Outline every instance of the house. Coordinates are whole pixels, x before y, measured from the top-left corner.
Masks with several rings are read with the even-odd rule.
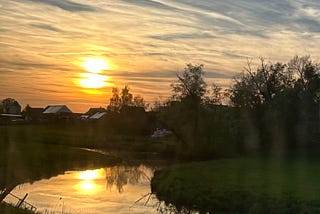
[[[80,119],[83,120],[98,120],[105,116],[107,113],[106,109],[105,109],[101,107],[99,108],[91,108],[84,114],[80,116]]]
[[[94,120],[98,120],[105,116],[107,113],[105,112],[98,112],[94,114],[89,117],[88,119]]]
[[[24,122],[23,117],[22,119],[22,115],[18,114],[0,114],[0,124],[19,124]]]
[[[84,114],[88,115],[92,115],[97,113],[106,112],[106,109],[101,107],[97,108],[91,108]]]
[[[42,115],[42,119],[46,120],[55,121],[66,120],[75,119],[77,116],[77,114],[75,114],[65,105],[49,105],[43,110]]]
[[[33,108],[28,105],[27,105],[23,111],[22,114],[24,117],[25,121],[32,122],[30,121],[35,122],[39,122],[41,119],[43,110],[45,109],[41,108]]]

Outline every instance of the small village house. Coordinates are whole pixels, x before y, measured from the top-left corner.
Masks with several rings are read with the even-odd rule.
[[[42,118],[45,120],[68,120],[75,119],[77,115],[72,112],[66,105],[49,105],[43,110],[42,114]]]

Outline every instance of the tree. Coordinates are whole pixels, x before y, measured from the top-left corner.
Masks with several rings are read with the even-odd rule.
[[[171,84],[173,94],[169,100],[162,105],[158,105],[158,110],[157,114],[160,122],[162,123],[164,127],[171,130],[183,144],[183,148],[180,154],[186,157],[205,158],[212,157],[212,155],[217,155],[219,151],[228,149],[228,152],[232,151],[234,147],[227,144],[234,136],[230,134],[230,125],[232,119],[228,111],[228,107],[221,105],[224,98],[224,90],[220,87],[214,84],[210,88],[205,81],[204,76],[205,72],[202,65],[196,65],[188,64],[182,72],[183,73],[177,75],[177,79],[175,83]]]
[[[205,97],[205,103],[208,105],[222,105],[222,102],[223,100],[226,96],[227,92],[217,85],[213,83],[211,86],[211,88],[207,91],[207,95]]]
[[[231,92],[231,100],[234,106],[247,110],[250,114],[255,126],[260,132],[260,138],[264,143],[277,142],[283,141],[288,146],[293,146],[297,143],[297,139],[302,139],[303,143],[309,140],[312,132],[309,130],[314,130],[318,123],[319,119],[320,75],[320,65],[311,61],[309,56],[300,57],[296,56],[286,64],[280,62],[274,63],[266,63],[261,58],[261,65],[255,70],[253,70],[249,61],[241,76],[235,79],[235,83],[232,87]]]
[[[114,87],[113,89],[112,87],[112,97],[110,98],[110,102],[108,108],[110,111],[114,112],[118,112],[120,109],[122,104],[121,103],[121,99],[120,97],[118,88]]]
[[[288,70],[293,78],[294,81],[292,81],[292,87],[294,87],[296,91],[299,91],[299,97],[303,99],[304,99],[305,102],[311,102],[318,103],[319,105],[320,97],[320,65],[316,63],[313,63],[310,57],[311,56],[302,56],[304,57],[295,56],[288,64]]]
[[[124,106],[131,106],[133,103],[133,96],[130,92],[130,90],[128,86],[126,84],[125,87],[122,89],[121,94],[121,104],[122,108]]]
[[[142,96],[138,95],[133,97],[133,95],[134,94],[130,93],[130,89],[126,84],[123,89],[122,88],[121,93],[119,93],[119,89],[116,87],[115,86],[112,90],[112,96],[110,99],[109,105],[108,108],[109,110],[115,112],[119,112],[121,108],[125,107],[126,106],[133,106],[146,108],[148,106],[144,100],[144,99]]]
[[[191,101],[192,105],[195,107],[199,105],[202,102],[207,91],[207,85],[204,80],[203,77],[204,73],[202,64],[198,65],[187,64],[182,74],[181,75],[177,74],[178,82],[176,83],[171,84],[172,89],[173,93],[173,98],[174,100],[185,101]]]
[[[230,98],[233,104],[238,107],[255,108],[263,104],[271,102],[275,96],[277,94],[281,92],[289,81],[285,72],[286,65],[278,62],[279,63],[271,64],[265,63],[264,59],[260,58],[261,63],[259,67],[255,71],[252,69],[251,62],[248,61],[243,73],[240,77],[234,79],[235,83],[232,87],[231,92],[232,93]]]
[[[144,98],[142,96],[138,95],[136,95],[133,99],[133,106],[147,108],[148,106],[144,100]]]
[[[9,106],[13,105],[13,104],[18,102],[14,99],[12,98],[11,98],[5,98],[7,99],[3,99],[1,102],[2,110],[3,113],[7,113],[9,110]]]
[[[207,85],[203,78],[204,72],[202,64],[198,65],[187,64],[187,65],[181,75],[177,74],[178,82],[171,85],[173,93],[173,100],[181,102],[182,106],[175,108],[180,109],[181,112],[177,113],[183,117],[191,118],[191,123],[192,131],[190,130],[192,134],[191,140],[191,144],[194,145],[198,138],[198,131],[199,127],[198,126],[199,120],[200,106],[203,102],[207,91]],[[187,114],[183,115],[183,113],[184,112]]]

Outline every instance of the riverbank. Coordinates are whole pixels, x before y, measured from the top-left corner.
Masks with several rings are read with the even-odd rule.
[[[318,169],[320,162],[320,158],[315,151],[296,151],[286,154],[274,155],[266,157],[260,156],[190,163],[179,165],[165,169],[156,172],[152,180],[152,192],[155,193],[160,200],[176,205],[178,209],[182,207],[198,210],[202,212],[219,213],[320,213],[320,173]]]
[[[74,171],[86,169],[92,169],[120,164],[134,164],[122,160],[136,158],[135,164],[139,164],[139,161],[145,161],[145,159],[153,161],[161,158],[163,154],[171,154],[168,149],[172,143],[171,139],[154,139],[142,136],[134,136],[116,135],[109,133],[100,126],[93,126],[74,124],[64,124],[44,125],[30,125],[0,126],[0,174],[5,176],[0,176],[0,190],[8,189],[12,189],[23,183],[31,183],[46,178],[62,174],[66,171]],[[5,207],[7,213],[15,213],[15,208],[10,209],[10,205]]]
[[[34,214],[34,213],[28,210],[21,209],[14,207],[11,205],[3,203],[0,203],[0,213],[3,214]]]
[[[0,145],[5,143],[9,139],[18,143],[29,144],[27,143],[40,144],[60,145],[81,148],[85,148],[98,149],[108,151],[108,150],[117,151],[127,151],[155,153],[161,154],[165,156],[169,156],[176,152],[178,144],[174,136],[163,138],[153,138],[147,135],[129,135],[116,133],[104,126],[104,124],[96,123],[73,123],[50,124],[26,124],[22,125],[0,126]]]

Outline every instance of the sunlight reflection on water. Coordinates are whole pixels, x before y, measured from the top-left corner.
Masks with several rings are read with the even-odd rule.
[[[134,204],[138,199],[150,192],[150,183],[149,179],[153,174],[153,170],[143,165],[134,167],[122,166],[108,167],[94,170],[76,171],[69,171],[64,174],[48,179],[44,179],[30,184],[24,184],[16,188],[12,193],[17,196],[21,197],[27,193],[30,193],[26,201],[38,207],[38,211],[54,213],[144,213],[156,213],[156,208],[157,200],[153,197],[145,207],[146,199]],[[15,204],[17,202],[8,196],[5,200]]]

